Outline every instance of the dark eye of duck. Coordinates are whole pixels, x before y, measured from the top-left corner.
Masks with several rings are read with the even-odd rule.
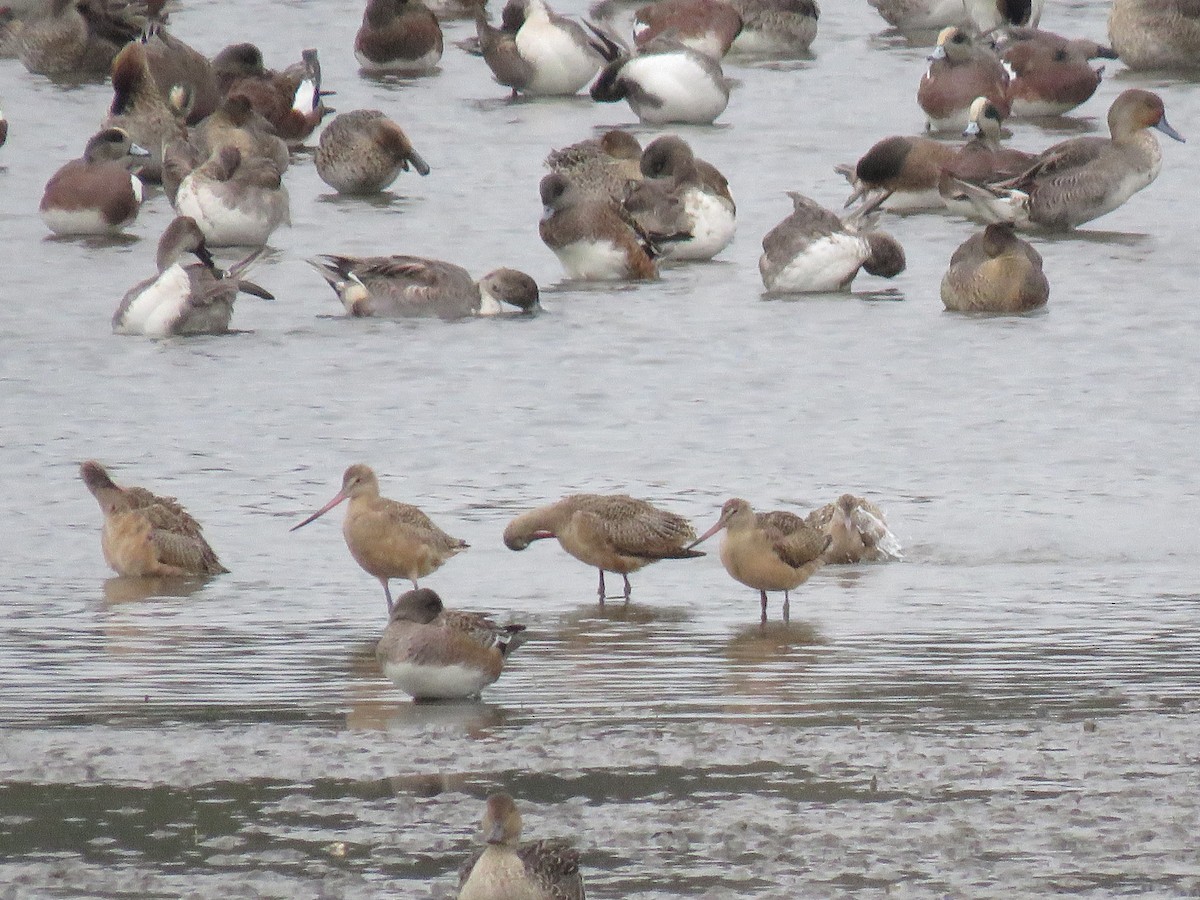
[[[993,106],[990,105],[985,108],[984,117],[999,122],[1001,118],[997,109]]]
[[[958,44],[964,44],[968,42],[968,38],[966,34],[962,32],[956,32],[952,38],[952,42]]]
[[[1066,61],[1068,58],[1067,50],[1060,48],[1055,52],[1054,57],[1054,61]]]

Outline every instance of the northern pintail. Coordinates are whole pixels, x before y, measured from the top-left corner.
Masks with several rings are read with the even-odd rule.
[[[621,574],[624,582],[624,599],[629,602],[631,591],[628,575],[658,560],[689,558],[705,555],[686,546],[695,536],[694,527],[684,518],[641,499],[625,495],[576,494],[567,496],[556,502],[523,513],[511,520],[504,530],[504,543],[510,550],[521,551],[537,540],[555,538],[566,552],[582,562],[599,570],[598,594],[601,605],[606,598],[604,575],[606,571]]]
[[[210,155],[204,163],[189,173],[180,183],[175,199],[176,213],[196,219],[210,246],[263,246],[281,224],[290,223],[289,197],[276,164],[265,157],[245,157],[236,146],[225,146]]]
[[[736,53],[772,56],[806,54],[817,34],[820,11],[817,0],[730,0],[730,4],[742,16],[743,26],[731,49]]]
[[[1037,157],[1026,173],[985,189],[958,181],[958,186],[972,202],[976,216],[986,222],[1009,222],[1021,227],[1038,227],[1050,230],[1067,230],[1109,213],[1155,180],[1161,167],[1162,149],[1149,129],[1156,129],[1181,143],[1185,139],[1167,123],[1162,99],[1153,92],[1135,88],[1122,92],[1113,102],[1107,115],[1111,138],[1085,137],[1071,139],[1052,146]]]
[[[592,45],[581,26],[551,10],[543,0],[508,0],[502,12],[501,28],[490,26],[482,6],[476,16],[476,26],[482,54],[497,82],[511,88],[513,92],[537,96],[574,95],[595,76],[602,62],[601,56]]]
[[[813,511],[805,518],[809,524],[830,536],[830,543],[822,555],[826,564],[852,564],[864,561],[881,561],[903,559],[900,542],[889,529],[883,511],[874,503],[866,498],[847,493],[836,500]]]
[[[97,501],[104,516],[101,544],[105,560],[114,571],[123,576],[209,576],[228,572],[203,536],[199,523],[172,497],[158,496],[141,487],[122,487],[115,484],[103,466],[94,460],[81,464],[80,473],[85,484]]]
[[[966,240],[952,255],[949,267],[942,280],[940,290],[942,300],[947,310],[967,312],[1019,313],[1039,308],[1047,304],[1049,292],[1048,280],[1043,272],[1041,256],[1029,243],[1016,236],[1011,225],[1006,223],[993,223]]]
[[[149,156],[148,151],[132,142],[128,134],[120,128],[105,128],[90,138],[82,157],[63,165],[48,181],[39,208],[42,219],[51,231],[59,235],[83,235],[116,234],[136,219],[143,197],[142,183],[134,173]]]
[[[1200,8],[1194,0],[1113,0],[1108,21],[1108,32],[1113,48],[1126,66],[1134,70],[1161,69],[1194,70],[1200,66]]]
[[[551,152],[544,162],[551,171],[562,175],[584,193],[623,203],[631,188],[642,179],[640,164],[642,149],[636,137],[624,129],[610,129],[598,138],[591,138]]]
[[[652,280],[659,276],[652,254],[656,252],[646,236],[638,232],[634,224],[612,200],[593,194],[586,193],[561,174],[552,172],[541,180],[539,189],[544,211],[539,226],[539,233],[544,243],[555,253],[569,278],[589,280]]]
[[[721,59],[730,49],[743,27],[742,17],[734,7],[723,0],[657,0],[638,9],[634,15],[634,40],[639,48],[645,47],[660,37],[672,39],[689,48],[714,59]]]
[[[203,234],[193,218],[182,216],[172,221],[160,238],[156,259],[158,274],[137,284],[125,294],[112,320],[114,333],[163,337],[171,335],[214,334],[228,331],[234,303],[239,291],[267,299],[274,299],[269,292],[242,277],[262,253],[260,248],[225,271],[218,269],[206,246]],[[187,265],[182,264],[181,258],[190,252],[200,261]]]
[[[414,149],[400,126],[378,110],[356,110],[336,116],[321,134],[315,158],[317,173],[322,180],[340,193],[353,194],[377,193],[392,184],[401,172],[413,168],[422,176],[429,175],[430,167]]]
[[[18,57],[30,72],[55,77],[76,77],[91,78],[107,76],[114,58],[125,44],[138,38],[147,22],[144,5],[96,0],[52,0],[47,15],[24,21],[16,40]]]
[[[519,624],[499,626],[485,614],[446,610],[439,595],[430,589],[424,588],[406,592],[397,598],[382,636],[376,647],[376,656],[383,672],[398,688],[416,700],[459,699],[475,696],[498,679],[509,656],[526,638],[526,626]]]
[[[832,541],[829,536],[797,515],[784,511],[756,513],[748,502],[734,497],[726,502],[716,523],[690,546],[695,546],[725,528],[726,533],[721,543],[720,558],[728,574],[737,581],[760,592],[762,624],[767,622],[767,591],[784,591],[782,615],[785,624],[790,618],[790,592],[809,578],[823,563],[823,554]]]
[[[139,40],[126,45],[114,60],[112,70],[113,99],[102,127],[119,127],[126,131],[134,142],[148,150],[149,156],[140,169],[139,176],[145,181],[158,184],[162,179],[163,149],[169,142],[187,137],[182,110],[176,110],[169,104],[156,83],[149,66],[145,44]]]
[[[930,58],[930,64],[918,87],[917,101],[927,117],[927,127],[933,131],[954,130],[959,131],[966,126],[971,103],[978,97],[986,97],[1008,114],[1007,94],[1009,73],[991,48],[960,27],[948,27],[939,34],[937,44]]]
[[[980,97],[972,104],[969,123],[963,134],[971,138],[942,168],[939,191],[948,210],[969,217],[974,207],[955,181],[963,181],[979,185],[1015,177],[1027,171],[1037,157],[1033,154],[1003,146],[1001,142],[1003,118],[998,108],[988,98]]]
[[[467,860],[460,870],[458,900],[584,900],[584,886],[579,867],[579,855],[567,840],[559,838],[520,843],[522,820],[511,795],[499,793],[488,798],[482,822],[482,838],[487,846]]]
[[[220,102],[221,96],[211,64],[207,57],[171,33],[160,23],[153,23],[140,38],[154,82],[168,104],[178,105],[188,126],[196,125],[215,110]],[[173,97],[173,91],[181,91],[185,102],[180,106]]]
[[[527,314],[540,310],[538,285],[529,275],[506,267],[495,270],[476,282],[465,269],[447,262],[413,256],[357,257],[326,255],[307,260],[334,290],[350,316],[406,317],[434,316],[448,319],[501,314],[506,303]]]
[[[443,55],[443,34],[435,14],[420,0],[367,0],[361,24],[355,37],[354,46],[355,57],[364,71],[371,74],[421,74],[434,71]]]
[[[313,521],[346,500],[350,500],[343,523],[343,535],[352,557],[367,573],[378,579],[384,588],[389,615],[394,608],[388,581],[396,577],[410,580],[416,590],[418,580],[437,570],[451,557],[469,546],[466,542],[452,537],[440,529],[418,507],[380,497],[378,480],[373,470],[365,464],[353,464],[345,470],[341,489],[327,504],[291,529],[295,531]]]
[[[906,264],[903,248],[891,235],[873,229],[869,223],[870,207],[864,207],[844,220],[811,199],[797,192],[787,192],[794,205],[793,212],[763,237],[763,253],[759,260],[759,271],[767,291],[783,293],[826,292],[847,290],[861,267],[873,275],[890,278],[902,273]]]

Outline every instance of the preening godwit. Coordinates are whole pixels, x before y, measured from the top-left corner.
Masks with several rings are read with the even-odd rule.
[[[783,620],[788,623],[790,616],[790,592],[810,577],[823,564],[822,554],[831,542],[831,538],[799,516],[783,511],[756,514],[747,501],[737,498],[726,501],[717,522],[688,547],[694,547],[725,527],[726,533],[721,545],[720,558],[727,572],[736,580],[761,592],[761,622],[767,622],[767,591],[784,591]]]
[[[434,572],[449,558],[469,546],[466,542],[448,535],[439,528],[418,507],[380,497],[377,477],[371,468],[363,464],[355,464],[346,469],[340,491],[323,507],[290,530],[296,531],[348,499],[349,503],[343,525],[343,535],[352,556],[364,570],[378,579],[384,587],[389,613],[394,609],[388,581],[393,578],[406,578],[418,589],[418,579]]]
[[[579,867],[579,854],[566,839],[556,838],[520,843],[522,819],[511,796],[505,792],[489,796],[482,822],[482,836],[487,846],[467,860],[460,871],[459,900],[584,900],[584,886]]]
[[[830,543],[822,555],[826,564],[846,564],[867,561],[897,560],[902,558],[901,544],[888,528],[884,513],[878,506],[868,499],[847,493],[807,515],[807,522],[830,537]]]
[[[99,504],[104,516],[102,547],[105,559],[112,569],[122,576],[169,576],[214,575],[227,572],[202,535],[200,525],[174,498],[158,496],[143,488],[118,486],[112,480],[103,466],[96,461],[86,461],[79,467],[82,479]]]
[[[439,595],[424,588],[407,592],[397,599],[388,624],[376,648],[376,655],[385,675],[414,699],[450,699],[474,696],[499,678],[508,655],[525,640],[525,626],[521,624],[498,625],[484,614],[445,610]]]
[[[624,599],[628,602],[631,592],[628,574],[660,559],[697,557],[705,554],[684,546],[696,536],[693,526],[683,517],[657,507],[646,501],[625,495],[576,494],[565,497],[557,502],[523,513],[512,520],[504,531],[504,543],[510,550],[521,551],[534,541],[547,538],[557,538],[563,549],[584,563],[599,568],[599,600],[602,605],[606,597],[604,571],[622,574],[624,582]]]

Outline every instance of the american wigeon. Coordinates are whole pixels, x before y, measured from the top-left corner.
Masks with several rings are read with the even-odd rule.
[[[974,206],[955,183],[959,180],[979,185],[1015,177],[1027,171],[1037,157],[1033,154],[1003,146],[1001,142],[1003,118],[998,108],[989,99],[981,97],[971,107],[970,120],[964,134],[972,138],[943,166],[939,191],[948,210],[969,217]]]
[[[683,235],[663,245],[663,257],[678,260],[708,260],[726,248],[735,236],[736,208],[725,178],[709,164],[712,175],[706,180],[689,145],[678,136],[669,135],[655,139],[641,154],[640,167],[644,179],[631,189],[625,200],[625,208],[646,233]]]
[[[227,332],[234,303],[240,291],[267,299],[274,299],[270,293],[242,277],[261,254],[261,248],[223,272],[217,267],[205,244],[203,233],[193,219],[181,216],[173,220],[160,238],[156,259],[158,274],[137,284],[124,295],[112,320],[114,333],[163,337],[171,335],[216,334]],[[180,258],[190,253],[200,261],[185,266]]]
[[[1044,0],[867,0],[890,25],[904,31],[919,32],[935,31],[951,26],[967,27],[977,34],[990,32],[1002,26],[1037,26],[1044,6]]]
[[[104,519],[101,541],[105,560],[114,571],[123,576],[209,576],[228,572],[203,536],[199,523],[172,497],[158,496],[141,487],[122,487],[115,484],[103,466],[96,461],[86,461],[80,467],[81,478],[100,506]]]
[[[637,232],[633,223],[624,216],[619,206],[611,200],[583,191],[561,174],[551,173],[542,179],[539,189],[544,211],[538,229],[543,241],[557,256],[568,277],[587,280],[653,280],[659,276],[653,257],[654,249],[645,236]]]
[[[279,72],[266,69],[259,49],[249,42],[227,46],[213,59],[213,70],[225,97],[244,96],[275,130],[276,135],[289,146],[300,146],[330,110],[323,103],[321,71],[317,49],[302,50],[300,61]]]
[[[1111,212],[1156,179],[1163,157],[1159,142],[1148,132],[1152,127],[1178,141],[1185,140],[1166,120],[1162,99],[1154,92],[1133,88],[1122,92],[1111,105],[1107,116],[1111,138],[1081,137],[1058,143],[1039,155],[1026,173],[984,189],[958,181],[959,188],[971,199],[976,216],[986,222],[1013,222],[1019,227],[1038,227],[1050,230],[1067,230]]]
[[[249,97],[241,94],[223,97],[218,109],[189,131],[189,138],[201,160],[206,159],[213,151],[225,146],[236,146],[245,157],[260,156],[270,159],[282,174],[290,166],[290,157],[287,145],[275,132],[274,128],[254,107]]]
[[[422,176],[429,175],[430,167],[415,150],[399,125],[377,110],[356,110],[337,115],[322,132],[315,157],[316,170],[321,179],[340,193],[361,194],[377,193],[392,184],[401,172],[413,168]]]
[[[659,560],[690,558],[705,555],[686,546],[695,536],[694,528],[685,518],[640,499],[625,495],[576,494],[516,516],[505,528],[502,540],[510,550],[521,551],[539,539],[556,538],[563,549],[575,558],[599,571],[598,595],[601,605],[606,600],[605,571],[621,574],[624,582],[624,598],[627,603],[632,592],[627,575]]]
[[[396,686],[416,700],[462,699],[475,696],[498,679],[509,656],[526,638],[526,628],[523,624],[498,625],[484,614],[446,610],[439,595],[430,589],[424,588],[406,592],[397,599],[384,632],[376,647],[376,656],[383,672]]]
[[[1108,34],[1113,48],[1124,63],[1133,70],[1168,69],[1193,70],[1200,67],[1200,7],[1192,0],[1113,0],[1108,21]]]
[[[635,45],[641,49],[660,37],[672,39],[693,50],[719,60],[728,52],[743,27],[742,17],[733,6],[723,0],[660,0],[636,9],[633,22]]]
[[[1061,115],[1072,110],[1090,98],[1100,84],[1103,67],[1093,68],[1088,61],[1098,56],[1113,58],[1113,51],[1092,41],[1082,39],[1070,40],[1053,33],[1029,29],[1013,29],[1007,36],[1000,56],[1013,71],[1007,94],[1011,116],[1038,116]]]
[[[186,137],[187,132],[181,112],[173,108],[159,89],[149,67],[145,44],[138,40],[126,45],[114,60],[112,70],[113,99],[103,126],[123,128],[133,141],[149,150],[149,156],[138,174],[145,182],[158,183],[162,178],[163,149],[167,143]]]
[[[361,24],[355,36],[354,47],[355,56],[364,72],[372,74],[418,74],[431,72],[436,68],[443,54],[443,35],[436,16],[421,0],[367,0]]]
[[[1008,115],[1007,93],[1009,74],[992,49],[973,37],[963,27],[948,27],[940,33],[927,70],[920,82],[916,99],[927,117],[927,126],[931,131],[960,130],[966,126],[971,103],[978,97],[986,97]]]
[[[62,166],[48,181],[39,208],[42,219],[50,230],[59,235],[87,235],[116,234],[136,219],[142,202],[142,184],[134,173],[149,156],[148,151],[132,142],[128,134],[120,128],[105,128],[89,139],[83,156]]]
[[[591,97],[598,102],[618,102],[625,99],[642,123],[657,125],[672,123],[689,124],[712,124],[728,106],[730,87],[717,60],[665,38],[657,38],[631,57],[612,36],[589,24],[596,38],[594,45],[607,61],[591,88]]]
[[[294,531],[310,523],[344,501],[350,500],[343,523],[343,536],[353,558],[367,573],[378,579],[384,588],[389,615],[394,608],[388,581],[396,577],[411,581],[415,590],[419,587],[418,580],[437,570],[450,558],[468,547],[466,542],[452,537],[439,528],[417,507],[380,496],[377,475],[366,464],[353,464],[345,470],[341,489],[326,505],[289,530]]]
[[[585,895],[578,854],[566,839],[550,839],[521,843],[522,820],[512,797],[504,792],[489,796],[482,822],[482,837],[486,845],[485,849],[473,855],[460,869],[458,900],[583,900]]]
[[[519,93],[535,96],[574,95],[595,76],[602,62],[601,56],[591,44],[586,33],[578,24],[551,10],[543,0],[508,0],[502,12],[501,28],[490,26],[482,6],[475,19],[482,55],[498,83],[510,87],[515,95]]]
[[[52,0],[46,15],[32,18],[24,22],[16,39],[18,57],[30,72],[55,77],[95,78],[107,76],[114,58],[125,44],[138,38],[147,23],[146,17],[133,4],[107,3],[102,0]]]
[[[1039,308],[1047,304],[1049,292],[1048,280],[1043,272],[1041,256],[1029,243],[1016,236],[1011,225],[1006,223],[991,223],[982,231],[971,236],[952,255],[949,267],[941,282],[940,294],[947,310],[967,312],[1019,313]]]
[[[209,59],[168,31],[165,26],[155,23],[143,35],[140,41],[144,44],[147,61],[154,81],[166,101],[174,106],[173,91],[182,90],[187,101],[182,111],[187,125],[196,125],[214,111],[222,98]]]
[[[836,500],[813,511],[806,518],[809,524],[830,536],[830,543],[822,555],[826,564],[852,564],[864,561],[877,561],[898,560],[903,558],[900,542],[889,529],[883,511],[874,503],[866,498],[847,493]]]
[[[640,167],[642,148],[636,137],[623,129],[610,129],[598,138],[590,138],[551,152],[544,162],[553,172],[563,175],[584,193],[593,194],[622,204],[630,190],[642,177]]]
[[[871,274],[891,278],[904,270],[906,261],[902,246],[891,236],[870,227],[866,213],[860,212],[842,219],[810,198],[796,192],[787,192],[794,205],[793,212],[763,237],[759,271],[767,291],[782,293],[829,292],[848,290],[861,267]]]
[[[725,502],[717,522],[693,543],[693,547],[725,528],[726,533],[721,543],[720,558],[728,574],[738,582],[760,591],[761,621],[767,623],[767,591],[784,591],[782,617],[785,624],[790,618],[790,592],[809,578],[823,563],[823,554],[831,542],[831,537],[799,516],[785,511],[756,513],[745,499],[734,498]]]
[[[742,17],[743,26],[731,49],[735,52],[756,55],[794,55],[807,53],[817,34],[820,10],[816,0],[729,0]]]
[[[535,312],[540,308],[538,285],[525,273],[506,268],[496,269],[477,282],[464,268],[444,261],[411,256],[359,257],[324,255],[307,260],[334,290],[349,315],[359,317],[438,317],[447,319],[499,315],[506,303],[525,313]]]
[[[876,205],[880,195],[886,195],[881,205],[883,209],[896,212],[940,209],[944,207],[938,189],[943,167],[951,161],[958,150],[956,146],[925,137],[891,136],[875,143],[853,166],[841,165],[834,168],[851,182],[853,190],[845,204],[847,208],[859,200]]]
[[[175,209],[178,214],[195,219],[210,246],[263,246],[280,224],[290,224],[289,194],[281,181],[281,175],[274,162],[264,157],[245,157],[236,146],[225,146],[211,154],[207,160],[184,177],[175,196]]]

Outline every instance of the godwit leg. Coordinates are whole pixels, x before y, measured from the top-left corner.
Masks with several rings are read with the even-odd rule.
[[[760,592],[761,602],[761,624],[767,624],[767,594],[765,590]]]
[[[624,585],[624,598],[626,603],[630,602],[631,592],[631,586],[627,574],[623,573]]]
[[[782,614],[784,623],[787,624],[790,620],[790,605],[789,592],[785,590],[785,595]]]
[[[599,586],[598,590],[599,604],[602,608],[605,602],[606,596],[604,573],[604,569],[599,569]]]

